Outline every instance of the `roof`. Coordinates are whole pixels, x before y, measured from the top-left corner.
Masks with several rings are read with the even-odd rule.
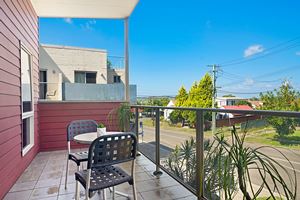
[[[248,102],[250,102],[253,106],[258,107],[262,106],[263,104],[263,102],[261,101],[253,101],[249,100]]]
[[[252,110],[254,109],[247,105],[235,105],[233,106],[223,106],[221,107],[225,109],[236,110]]]
[[[108,50],[100,49],[89,48],[77,47],[70,46],[58,45],[42,44],[40,44],[42,47],[47,48],[63,49],[76,50],[91,51],[95,52],[99,52],[106,53],[107,51]]]
[[[129,17],[133,11],[139,1],[140,0],[31,0],[31,1],[36,12],[39,17],[60,18],[92,18],[97,19],[95,18],[104,19],[123,19]]]

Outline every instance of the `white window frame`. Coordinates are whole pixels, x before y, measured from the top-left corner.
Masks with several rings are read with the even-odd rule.
[[[21,135],[22,133],[21,142],[22,156],[24,156],[31,150],[34,145],[34,97],[33,71],[32,53],[28,50],[28,49],[21,41],[20,46],[20,72],[22,73],[21,67],[22,69],[22,50],[26,52],[29,56],[30,69],[31,89],[31,103],[32,111],[27,112],[23,113],[23,108],[22,89],[22,74],[21,75],[20,79],[21,91],[21,116],[22,120],[21,121],[21,125],[23,125],[23,119],[27,119],[27,117],[30,121],[28,122],[30,123],[29,128],[29,144],[23,148],[23,143],[22,145],[23,139],[23,128],[21,128]]]

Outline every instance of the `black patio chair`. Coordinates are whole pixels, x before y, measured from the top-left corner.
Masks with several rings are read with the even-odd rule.
[[[75,173],[76,185],[76,192],[75,199],[79,200],[79,182],[85,189],[86,200],[88,200],[98,191],[103,190],[103,194],[104,199],[106,198],[105,191],[106,188],[113,188],[113,200],[115,196],[114,193],[114,186],[124,183],[128,182],[132,186],[133,190],[133,196],[134,200],[136,200],[137,196],[135,184],[135,162],[137,145],[137,141],[136,136],[132,133],[123,133],[119,134],[105,135],[94,140],[89,149],[87,168],[86,170],[82,170]],[[130,161],[132,162],[130,175],[115,164],[125,163]]]
[[[70,143],[74,138],[77,134],[78,135],[90,132],[96,132],[97,130],[97,122],[93,120],[77,120],[70,122],[70,123],[67,128],[67,142],[68,148],[67,163],[66,170],[65,185],[65,189],[67,189],[67,182],[69,167],[69,161],[71,160],[75,162],[77,166],[77,171],[81,170],[80,169],[80,163],[88,161],[88,151],[75,152],[71,152],[71,148]]]

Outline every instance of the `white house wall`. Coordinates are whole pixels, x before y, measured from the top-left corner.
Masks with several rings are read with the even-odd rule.
[[[101,84],[107,84],[107,52],[104,50],[91,50],[76,48],[48,46],[41,46],[40,49],[40,69],[47,69],[47,82],[58,82],[58,73],[62,73],[63,82],[67,82],[74,83],[75,75],[74,71],[80,71],[97,72],[96,83]]]

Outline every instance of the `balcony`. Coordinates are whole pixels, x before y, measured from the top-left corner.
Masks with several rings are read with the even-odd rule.
[[[218,141],[211,133],[211,128],[207,120],[206,113],[230,113],[238,114],[238,118],[216,120],[216,134],[223,132],[230,148],[234,146],[230,133],[230,127],[235,126],[239,131],[248,129],[251,134],[250,138],[257,137],[257,134],[268,133],[272,131],[268,125],[261,123],[269,117],[276,117],[290,119],[300,119],[300,113],[296,112],[262,111],[212,109],[165,107],[131,106],[134,111],[134,120],[137,125],[141,120],[146,124],[147,117],[141,117],[140,113],[145,109],[152,110],[153,127],[150,125],[142,127],[135,126],[135,132],[139,132],[139,151],[141,155],[137,157],[136,177],[138,194],[139,199],[221,199],[226,199],[223,186],[219,181],[223,179],[224,172],[215,170],[217,159],[207,159],[207,155],[212,155],[207,147],[207,141],[215,142],[212,147],[218,145]],[[71,120],[84,118],[105,121],[108,112],[119,104],[110,105],[96,102],[74,105],[69,105],[63,102],[49,103],[45,102],[39,105],[40,119],[40,134],[41,140],[40,151],[16,182],[4,199],[74,199],[75,189],[74,173],[76,169],[74,163],[71,164],[68,189],[64,190],[64,175],[66,164],[66,151],[57,149],[64,149],[66,145],[65,136],[65,127]],[[291,192],[300,193],[299,188],[294,187],[300,172],[300,151],[272,147],[263,151],[268,156],[280,164],[276,164],[277,170],[284,175],[284,180]],[[177,129],[170,127],[173,129],[166,128],[160,118],[162,111],[170,109],[192,112],[196,115],[195,128],[189,129],[185,128]],[[266,176],[263,180],[258,173],[250,171],[251,183],[255,191],[261,190],[259,197],[266,198],[270,196],[268,188],[263,184],[264,180],[271,181],[271,176]],[[186,169],[186,161],[179,147],[191,149],[188,158],[194,158],[188,173]],[[244,147],[253,149],[264,146],[264,144],[247,142]],[[131,193],[131,189],[126,183],[117,187],[118,191]],[[178,167],[177,163],[173,161],[176,151],[180,153],[177,162],[181,162],[182,168],[173,169],[172,167]],[[279,197],[283,188],[271,188],[275,197]],[[237,187],[233,199],[242,199],[243,195]],[[190,148],[186,142],[192,137],[195,143]],[[125,164],[123,168],[128,171],[129,166]],[[93,199],[102,199],[96,194]],[[237,173],[230,178],[237,179]],[[295,131],[300,131],[298,123]],[[64,112],[61,112],[61,107],[64,107]],[[276,150],[280,150],[284,154],[281,154]],[[296,138],[295,145],[299,142]],[[217,188],[211,188],[212,184]],[[108,197],[111,198],[109,191]],[[285,198],[286,194],[281,197]]]
[[[37,155],[29,166],[24,172],[3,200],[29,199],[52,200],[52,199],[63,200],[67,200],[74,199],[75,189],[75,182],[74,173],[76,170],[76,165],[71,162],[68,182],[69,182],[67,191],[64,187],[64,181],[66,162],[66,151],[62,151],[42,152]],[[157,199],[197,199],[194,195],[166,174],[165,174],[158,178],[151,173],[155,170],[155,165],[143,156],[139,156],[136,161],[136,179],[137,183],[138,199],[150,200]],[[127,193],[132,191],[130,186],[127,184],[123,184],[115,188],[121,192]],[[130,170],[129,165],[122,165],[122,168],[126,170]],[[97,194],[91,199],[102,199]],[[111,199],[111,195],[107,190],[107,199]],[[82,186],[82,192],[81,199],[84,199],[84,190]],[[118,197],[117,199],[123,199]]]

